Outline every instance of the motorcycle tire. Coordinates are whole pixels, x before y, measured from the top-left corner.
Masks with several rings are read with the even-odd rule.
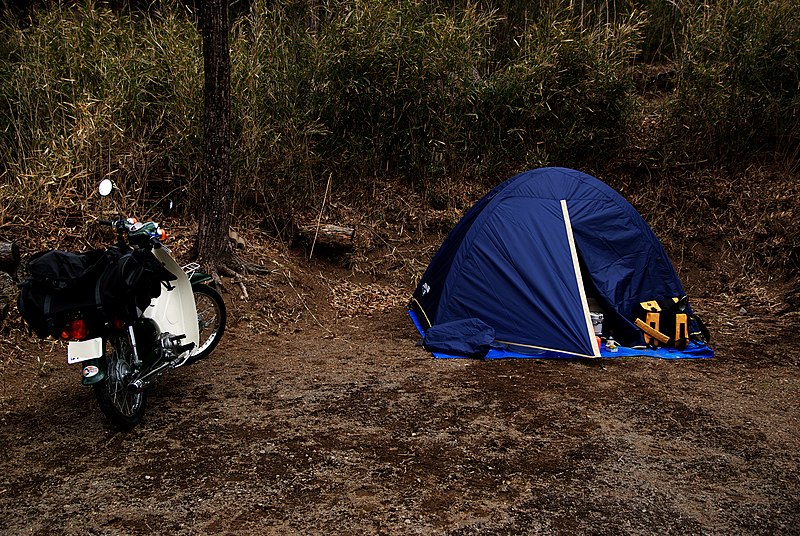
[[[106,377],[94,385],[95,396],[101,410],[112,425],[117,428],[123,430],[129,429],[140,423],[144,415],[146,400],[146,392],[135,392],[128,389],[128,385],[133,371],[134,361],[134,356],[129,337],[127,333],[119,333],[110,336],[107,341],[108,349],[103,359],[105,360]]]
[[[204,284],[194,285],[193,290],[198,319],[199,337],[199,345],[188,360],[187,364],[193,363],[208,356],[215,348],[224,334],[227,317],[225,304],[221,296],[212,288]]]

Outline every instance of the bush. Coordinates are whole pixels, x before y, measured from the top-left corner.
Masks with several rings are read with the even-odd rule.
[[[324,151],[357,176],[368,176],[387,172],[415,179],[455,171],[463,159],[465,135],[473,123],[467,115],[470,103],[474,100],[476,83],[486,61],[488,33],[492,23],[491,17],[470,7],[451,13],[443,13],[422,0],[399,2],[383,0],[345,2],[321,32],[319,42],[323,85],[316,96],[315,107],[331,134],[325,141]]]
[[[520,45],[518,57],[488,78],[481,89],[476,114],[480,123],[474,134],[479,137],[472,146],[484,153],[486,167],[533,167],[555,163],[576,167],[600,165],[613,156],[623,140],[622,136],[628,115],[631,110],[633,86],[629,68],[636,54],[643,17],[635,14],[619,23],[583,27],[581,19],[562,10],[541,19],[529,27]],[[473,150],[471,155],[477,162],[482,155]]]
[[[670,121],[665,130],[664,146],[667,153],[678,159],[683,156],[692,159],[742,158],[762,150],[782,150],[795,151],[800,140],[800,29],[800,14],[791,0],[737,0],[726,2],[708,2],[686,12],[687,34],[678,58],[677,89],[669,104]]]
[[[0,67],[0,120],[3,172],[24,189],[18,201],[36,211],[39,204],[83,201],[101,178],[110,175],[133,199],[155,193],[151,191],[158,183],[162,189],[172,188],[172,177],[197,174],[201,107],[199,39],[191,20],[173,11],[154,12],[148,17],[118,13],[89,3],[67,7],[59,5],[35,13],[31,24],[23,25],[8,17],[2,30],[6,52]]]
[[[315,179],[321,165],[316,146],[328,132],[311,105],[320,82],[318,53],[313,39],[307,28],[307,5],[301,3],[255,0],[246,14],[234,21],[231,38],[232,127],[232,176],[234,180],[234,206],[251,206],[277,203],[283,207],[302,202],[315,188]]]
[[[639,8],[647,13],[647,21],[642,30],[643,36],[642,53],[644,61],[669,61],[674,59],[676,52],[683,43],[684,27],[683,13],[680,7],[680,2],[673,0],[644,0],[635,3],[640,4]]]
[[[316,9],[302,2],[270,2],[254,1],[250,13],[236,23],[233,41],[234,110],[239,127],[233,153],[238,176],[247,178],[248,197],[271,199],[291,204],[291,199],[303,199],[326,185],[327,177],[333,174],[335,187],[367,186],[370,177],[381,175],[423,177],[451,169],[459,161],[459,140],[464,128],[463,103],[469,100],[477,70],[481,68],[490,18],[468,8],[449,15],[420,0],[334,1],[321,3]]]
[[[234,208],[274,202],[287,207],[318,196],[330,175],[341,188],[368,187],[372,176],[401,176],[423,190],[439,177],[488,174],[492,179],[513,169],[554,162],[575,166],[606,159],[618,141],[629,103],[627,67],[635,50],[639,19],[588,26],[591,16],[541,5],[538,21],[527,26],[523,38],[505,37],[516,44],[507,58],[492,56],[492,31],[500,16],[471,4],[455,7],[418,0],[330,0],[326,2],[254,0],[248,12],[235,19],[231,35],[232,63]],[[202,121],[202,81],[200,43],[193,14],[166,1],[149,12],[118,12],[92,3],[56,6],[35,13],[29,25],[6,22],[4,67],[0,83],[6,109],[2,116],[3,160],[8,176],[24,178],[30,190],[73,192],[78,200],[104,176],[113,176],[130,197],[152,197],[190,186],[199,174]]]
[[[427,2],[420,0],[254,0],[234,21],[231,36],[232,62],[234,210],[276,205],[287,210],[319,198],[330,176],[336,190],[369,191],[380,176],[401,177],[422,192],[447,179],[485,176],[492,182],[520,169],[552,164],[597,169],[626,147],[625,131],[636,99],[630,74],[644,39],[650,55],[665,57],[678,45],[677,91],[672,95],[660,147],[670,159],[718,157],[763,148],[797,148],[800,16],[787,0],[741,0],[703,4],[657,0],[524,3],[518,0]],[[0,156],[7,183],[3,197],[13,201],[6,213],[67,198],[78,204],[101,177],[112,176],[131,198],[156,197],[177,188],[192,194],[201,167],[202,73],[200,40],[193,14],[177,3],[165,2],[141,10],[117,11],[88,2],[37,10],[24,24],[5,16],[0,47]]]

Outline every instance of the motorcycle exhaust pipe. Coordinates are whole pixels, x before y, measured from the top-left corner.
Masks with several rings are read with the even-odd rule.
[[[179,343],[186,335],[172,336],[167,332],[161,336],[160,343],[161,347],[160,349],[161,363],[151,370],[144,372],[137,378],[129,383],[127,387],[128,390],[137,393],[144,391],[151,384],[168,370],[181,364],[179,359],[171,360],[162,360],[167,356],[173,358],[193,349],[196,344],[192,343],[181,345]]]
[[[127,389],[132,392],[137,393],[144,391],[148,387],[159,377],[165,373],[172,363],[166,362],[147,372],[142,375],[128,384]]]
[[[156,380],[170,369],[180,365],[180,358],[173,361],[166,361],[149,371],[145,372],[140,376],[128,384],[127,390],[137,393],[144,391],[148,387]],[[190,343],[186,345],[178,347],[178,354],[182,354],[183,352],[192,350],[194,347],[194,343]]]

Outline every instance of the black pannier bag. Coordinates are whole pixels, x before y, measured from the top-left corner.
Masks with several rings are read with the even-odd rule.
[[[20,284],[18,306],[20,313],[32,332],[41,338],[49,336],[58,338],[66,323],[73,318],[80,317],[86,321],[90,337],[100,336],[104,332],[106,324],[115,319],[131,322],[161,293],[161,281],[172,281],[176,279],[149,251],[135,250],[122,246],[115,246],[105,250],[96,250],[84,253],[73,253],[61,251],[48,251],[34,255],[28,263],[30,277]]]
[[[18,309],[23,319],[28,325],[31,331],[41,338],[49,336],[59,337],[67,321],[75,317],[80,313],[91,326],[102,321],[96,308],[95,285],[99,276],[107,267],[109,263],[108,256],[104,250],[94,250],[84,253],[76,253],[54,250],[36,253],[29,261],[27,267],[30,276],[19,285]]]
[[[154,257],[150,251],[134,249],[125,252],[103,272],[97,284],[97,301],[106,313],[130,323],[150,304],[151,300],[160,296],[163,282],[175,281],[177,278],[165,268],[163,264]]]

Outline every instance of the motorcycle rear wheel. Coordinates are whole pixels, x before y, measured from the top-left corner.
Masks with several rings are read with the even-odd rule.
[[[132,391],[127,388],[134,371],[134,356],[129,337],[127,333],[118,333],[110,336],[107,341],[108,349],[104,357],[106,368],[106,378],[94,385],[95,396],[100,408],[110,423],[118,429],[127,430],[140,423],[144,415],[146,400],[146,393]]]
[[[208,356],[215,348],[224,334],[227,316],[224,300],[214,289],[204,284],[198,284],[193,287],[194,298],[197,313],[199,333],[199,343],[198,347],[187,361],[188,365]]]

